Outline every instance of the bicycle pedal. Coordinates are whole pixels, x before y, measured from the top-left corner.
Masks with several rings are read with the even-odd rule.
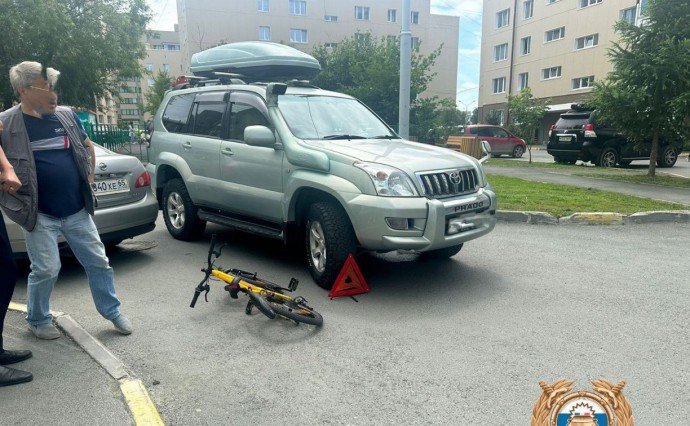
[[[224,289],[230,293],[230,297],[234,299],[238,299],[239,286],[235,284],[229,284],[225,286],[224,285]]]

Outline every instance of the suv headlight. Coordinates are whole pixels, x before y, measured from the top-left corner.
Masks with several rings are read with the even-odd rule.
[[[368,173],[374,185],[377,195],[381,196],[400,197],[405,197],[418,196],[417,192],[411,179],[403,172],[397,168],[375,163],[370,163],[358,162],[353,165]]]

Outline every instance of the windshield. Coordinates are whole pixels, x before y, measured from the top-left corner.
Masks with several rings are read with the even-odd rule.
[[[293,134],[300,139],[364,139],[375,138],[398,139],[397,135],[364,105],[355,99],[326,96],[282,95],[279,99],[279,108]]]

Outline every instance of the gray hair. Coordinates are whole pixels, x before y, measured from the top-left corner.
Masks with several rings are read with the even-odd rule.
[[[10,68],[10,82],[15,93],[18,97],[20,88],[31,86],[36,78],[41,77],[46,78],[52,87],[56,85],[60,72],[51,67],[45,68],[45,75],[42,75],[43,71],[43,66],[41,63],[32,61],[24,61]]]

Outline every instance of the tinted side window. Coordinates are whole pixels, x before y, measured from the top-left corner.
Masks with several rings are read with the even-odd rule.
[[[186,130],[191,108],[194,98],[194,94],[189,93],[171,97],[163,113],[162,119],[163,125],[169,132],[178,133],[185,133]]]
[[[211,103],[196,103],[194,110],[193,128],[191,133],[202,136],[220,137],[222,128],[223,116],[226,106],[226,104],[221,102],[215,102]]]
[[[254,125],[262,125],[270,128],[271,124],[267,117],[267,110],[262,100],[257,95],[246,93],[236,92],[231,95],[230,120],[230,139],[239,140],[244,141],[244,131],[246,127]]]
[[[491,128],[478,128],[476,132],[476,133],[478,136],[489,137],[493,137],[493,132]]]
[[[494,136],[496,137],[503,138],[507,138],[509,137],[507,132],[502,129],[496,128],[494,130]]]

